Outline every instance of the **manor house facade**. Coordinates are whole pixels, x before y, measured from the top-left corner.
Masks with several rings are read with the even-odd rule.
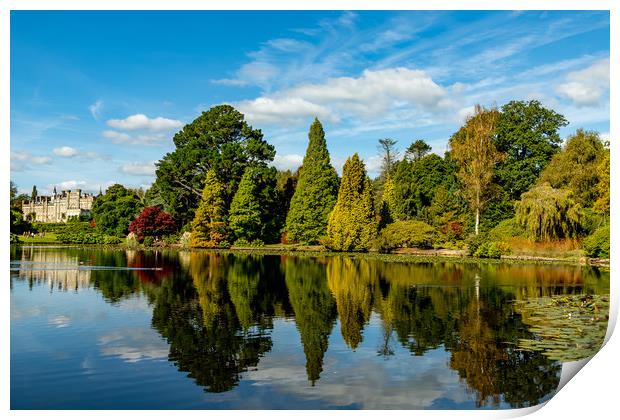
[[[80,189],[73,191],[63,191],[59,194],[55,193],[51,196],[37,196],[34,200],[22,201],[22,211],[25,219],[30,221],[51,223],[66,222],[70,217],[89,216],[92,206],[94,198],[92,194],[83,193]]]

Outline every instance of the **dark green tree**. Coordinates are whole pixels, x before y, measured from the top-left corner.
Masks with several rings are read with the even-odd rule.
[[[38,195],[38,193],[36,185],[33,185],[31,196],[31,199],[34,200]]]
[[[276,213],[279,203],[279,199],[276,184],[276,169],[272,167],[258,166],[248,166],[245,171],[230,207],[228,220],[229,226],[235,238],[250,241],[259,239],[268,242],[275,242],[279,237],[282,219]]]
[[[242,114],[229,105],[218,105],[205,112],[172,137],[176,150],[165,155],[157,164],[155,184],[159,195],[165,204],[165,210],[172,214],[183,225],[193,219],[195,209],[200,201],[205,178],[208,171],[213,168],[224,186],[226,207],[229,206],[246,167],[250,164],[265,164],[275,157],[275,148],[264,140],[261,130],[254,129],[246,123]]]
[[[306,358],[306,370],[308,379],[314,385],[319,378],[322,371],[323,358],[328,346],[330,335],[336,320],[336,306],[335,301],[327,285],[326,272],[326,264],[320,260],[298,259],[287,259],[284,264],[286,285],[289,295],[289,299],[295,315],[295,322],[300,334],[301,340]]]
[[[505,155],[505,160],[496,166],[497,181],[513,200],[518,200],[523,192],[527,191],[536,181],[541,172],[548,164],[555,153],[559,151],[562,140],[557,131],[568,123],[564,117],[552,110],[543,107],[538,100],[526,101],[511,101],[503,106],[495,127],[495,143],[497,150]]]
[[[343,176],[336,204],[329,218],[327,230],[328,236],[328,246],[332,249],[340,251],[367,251],[376,235],[378,226],[375,217],[373,191],[371,181],[367,176],[364,164],[356,153],[346,161],[343,170]]]
[[[288,239],[305,243],[317,243],[326,233],[328,217],[335,204],[338,191],[338,176],[330,161],[329,153],[327,149],[324,130],[319,120],[315,119],[309,130],[309,142],[299,175],[295,192],[291,200],[286,222],[286,228]]]
[[[407,149],[405,153],[405,159],[410,161],[415,162],[421,159],[425,156],[432,150],[431,146],[427,144],[424,140],[418,139],[410,145]]]
[[[124,236],[128,233],[128,227],[131,222],[140,212],[142,208],[139,198],[132,192],[119,184],[114,184],[107,189],[105,194],[95,199],[92,207],[91,212],[96,224],[96,228],[101,232],[109,235]]]

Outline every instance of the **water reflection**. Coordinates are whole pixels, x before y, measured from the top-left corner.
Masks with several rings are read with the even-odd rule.
[[[534,338],[514,309],[513,301],[560,294],[609,294],[609,275],[592,269],[571,267],[449,263],[421,264],[387,262],[362,258],[235,255],[223,253],[161,251],[157,252],[65,249],[24,249],[12,249],[11,259],[24,268],[29,262],[157,269],[129,271],[80,271],[16,268],[17,279],[35,283],[47,279],[60,288],[78,290],[82,287],[94,287],[110,304],[145,295],[152,310],[152,326],[168,343],[167,359],[209,393],[220,393],[234,389],[248,370],[260,370],[260,360],[274,348],[274,320],[294,320],[298,333],[296,346],[303,349],[307,382],[313,387],[320,387],[325,361],[334,340],[342,338],[352,356],[362,347],[367,331],[377,338],[376,355],[386,363],[401,356],[402,348],[412,357],[425,357],[431,350],[447,352],[448,368],[457,373],[477,407],[498,407],[504,404],[514,407],[535,405],[554,392],[559,380],[561,365],[536,352],[517,350],[518,340]],[[120,347],[107,351],[131,361],[142,359]],[[153,345],[151,354],[160,355],[161,349]]]

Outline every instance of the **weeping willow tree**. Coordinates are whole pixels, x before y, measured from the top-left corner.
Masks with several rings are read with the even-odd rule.
[[[516,216],[516,222],[524,228],[528,237],[535,240],[549,240],[575,237],[580,230],[582,218],[581,206],[575,202],[572,191],[565,189],[555,189],[548,183],[544,183],[523,194],[521,200],[515,204]]]

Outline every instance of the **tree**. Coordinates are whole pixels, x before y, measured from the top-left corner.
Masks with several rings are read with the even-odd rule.
[[[449,139],[452,158],[458,163],[459,169],[457,175],[464,188],[464,193],[467,197],[471,208],[475,215],[475,235],[479,234],[480,213],[488,199],[488,194],[493,178],[495,165],[503,160],[503,154],[498,151],[493,142],[493,137],[499,113],[496,109],[487,110],[477,104],[474,116],[470,117],[462,128]]]
[[[334,207],[338,191],[338,176],[330,161],[329,153],[327,149],[324,130],[319,120],[315,119],[309,130],[309,142],[299,174],[296,188],[291,200],[286,222],[286,228],[288,239],[310,244],[317,242],[326,235],[326,229],[329,215]]]
[[[13,181],[10,181],[10,232],[16,234],[20,234],[31,229],[32,225],[28,221],[24,220],[24,217],[22,209],[22,204],[24,200],[28,200],[30,198],[25,194],[18,194],[17,187]]]
[[[526,101],[511,101],[503,106],[495,127],[495,145],[498,151],[505,155],[505,159],[496,167],[497,181],[509,195],[512,200],[518,200],[523,192],[527,191],[537,180],[541,172],[549,163],[553,155],[558,152],[562,141],[558,132],[560,128],[567,125],[566,118],[552,110],[543,107],[538,100]]]
[[[379,139],[379,148],[383,153],[381,172],[382,179],[386,179],[392,173],[393,167],[396,157],[397,152],[394,146],[396,145],[397,141],[389,138],[385,138],[383,139]]]
[[[219,246],[228,237],[227,227],[225,222],[226,210],[226,205],[224,195],[224,187],[217,177],[215,170],[211,169],[207,174],[201,200],[192,223],[192,228],[190,246],[194,247],[215,248]]]
[[[522,199],[515,204],[516,214],[516,222],[524,228],[529,238],[536,240],[545,240],[575,237],[579,233],[582,217],[580,205],[575,202],[572,191],[565,189],[555,189],[546,182],[521,195]]]
[[[424,140],[418,139],[410,145],[407,149],[405,153],[405,159],[410,161],[415,162],[421,159],[425,156],[432,150],[431,146],[427,144]]]
[[[31,196],[31,200],[33,200],[34,201],[37,196],[38,198],[38,193],[36,185],[33,185]]]
[[[161,236],[173,233],[176,229],[176,223],[171,215],[163,211],[158,207],[145,207],[142,211],[129,225],[129,231],[137,235],[139,241],[143,241],[145,237],[161,237]]]
[[[573,191],[575,200],[584,207],[592,207],[598,196],[599,174],[599,166],[605,155],[604,145],[597,132],[578,129],[575,134],[568,137],[562,151],[555,155],[540,177],[540,183],[548,182],[554,188],[567,188]]]
[[[368,251],[377,231],[377,224],[375,218],[372,184],[366,173],[364,164],[356,153],[346,161],[343,170],[343,175],[336,204],[329,218],[327,230],[328,236],[328,246],[332,249],[342,251]]]
[[[232,201],[228,218],[229,226],[236,239],[251,241],[258,239],[269,242],[275,242],[279,236],[279,219],[275,214],[278,204],[278,197],[276,189],[276,168],[248,166],[242,178],[237,191]]]
[[[229,207],[247,165],[263,164],[272,161],[275,155],[275,148],[264,140],[261,130],[254,129],[246,123],[242,114],[229,105],[218,105],[206,111],[176,134],[173,139],[175,150],[165,155],[157,164],[155,184],[159,195],[165,204],[165,210],[169,212],[182,224],[191,221],[200,200],[205,178],[208,171],[213,168],[224,186],[226,207]]]
[[[390,223],[394,222],[394,215],[397,204],[394,187],[394,183],[391,176],[388,176],[383,186],[383,190],[381,199],[380,210],[380,224],[379,229],[381,229]]]
[[[610,151],[607,149],[597,169],[599,181],[597,187],[598,197],[594,204],[594,209],[599,212],[605,214],[609,214],[610,210]]]
[[[133,193],[120,184],[114,184],[107,189],[105,194],[96,198],[93,203],[91,213],[96,223],[97,229],[103,233],[109,235],[124,236],[128,233],[128,227],[130,223],[140,211],[141,207],[139,198]]]

